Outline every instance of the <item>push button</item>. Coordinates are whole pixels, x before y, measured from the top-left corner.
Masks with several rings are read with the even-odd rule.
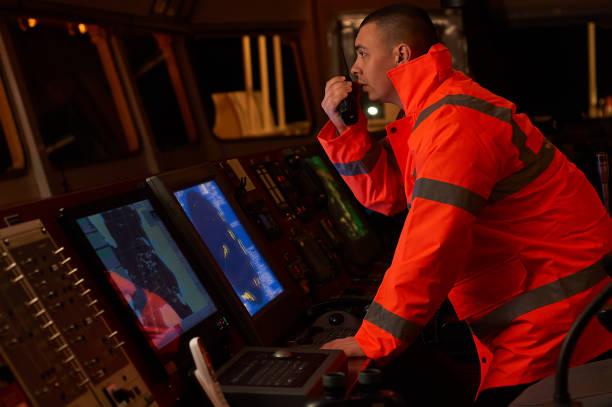
[[[337,326],[343,323],[345,319],[343,314],[336,312],[337,313],[332,313],[329,317],[329,321],[330,325],[335,326]]]

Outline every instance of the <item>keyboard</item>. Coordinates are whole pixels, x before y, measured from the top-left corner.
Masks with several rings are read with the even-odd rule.
[[[223,385],[281,387],[301,387],[321,364],[328,355],[308,352],[292,352],[292,357],[280,358],[273,357],[273,351],[260,351],[254,350],[245,353],[227,370],[219,378],[219,382]]]
[[[246,347],[240,353],[236,355],[218,371],[218,378],[223,392],[232,407],[275,407],[302,406],[310,399],[321,396],[321,377],[327,372],[347,370],[346,357],[341,351],[333,350],[290,348]],[[278,357],[278,351],[285,352],[288,356]]]

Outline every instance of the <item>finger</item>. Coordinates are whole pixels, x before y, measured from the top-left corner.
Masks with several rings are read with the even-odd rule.
[[[336,110],[340,102],[348,96],[348,92],[344,91],[342,92],[334,92],[336,93],[326,95],[326,96],[322,102],[322,108],[329,114],[333,114]]]
[[[331,78],[326,82],[326,84],[325,88],[327,92],[327,90],[329,87],[336,83],[344,81],[346,79],[342,76],[336,76]]]
[[[350,92],[352,91],[352,87],[351,82],[340,82],[342,83],[337,83],[332,86],[326,93],[323,100],[327,99],[333,102],[338,103],[342,100],[347,97]]]
[[[338,102],[344,98],[348,95],[348,93],[352,91],[352,83],[348,81],[335,81],[328,86],[323,99],[337,100]]]
[[[335,92],[326,94],[325,98],[324,99],[324,103],[326,103],[335,108],[340,102],[341,100],[345,99],[348,95],[348,91],[344,90],[336,90]]]
[[[326,82],[325,91],[326,94],[328,92],[330,88],[339,83],[345,82],[349,83],[347,82],[344,76],[335,76]]]
[[[337,345],[338,341],[337,339],[326,343],[321,346],[321,349],[339,349],[338,344]]]

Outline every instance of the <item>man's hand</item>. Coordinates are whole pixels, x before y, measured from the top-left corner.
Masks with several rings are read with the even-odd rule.
[[[345,353],[347,357],[364,357],[365,354],[360,346],[353,336],[349,336],[351,337],[347,337],[333,340],[323,345],[320,349],[326,349],[341,350]]]
[[[337,76],[332,78],[326,83],[324,99],[321,104],[321,106],[340,134],[344,132],[348,127],[341,118],[337,110],[337,107],[342,100],[345,99],[352,90],[352,82],[346,80],[344,76]]]

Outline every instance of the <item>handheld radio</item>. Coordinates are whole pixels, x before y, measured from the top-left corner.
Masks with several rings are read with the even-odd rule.
[[[356,102],[352,91],[348,96],[339,103],[337,107],[337,110],[341,117],[344,123],[348,126],[355,124],[358,120],[358,110]],[[342,50],[341,45],[340,47],[341,58],[344,63],[345,70],[344,75],[346,80],[350,80],[350,71]]]

